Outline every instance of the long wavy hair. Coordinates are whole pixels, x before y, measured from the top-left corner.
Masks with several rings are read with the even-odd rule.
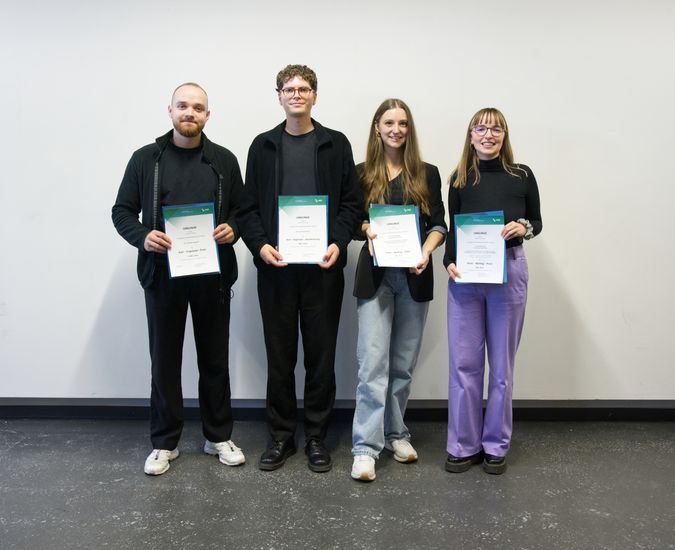
[[[508,126],[504,115],[496,108],[487,107],[478,111],[472,118],[467,129],[463,152],[458,164],[449,179],[449,183],[457,188],[465,187],[469,179],[473,177],[473,185],[477,185],[480,181],[479,159],[471,142],[471,133],[474,127],[483,124],[501,126],[504,130],[504,136],[499,156],[502,166],[506,172],[515,177],[527,176],[526,172],[515,164],[513,152],[510,142]]]
[[[384,203],[386,191],[389,183],[384,148],[381,137],[375,127],[384,113],[391,109],[400,108],[405,111],[408,123],[408,129],[404,146],[402,177],[404,202],[416,204],[422,213],[430,215],[425,166],[420,156],[417,136],[413,119],[410,109],[404,101],[394,98],[388,98],[377,109],[371,121],[364,168],[361,178],[361,183],[366,211],[371,203],[380,204]]]

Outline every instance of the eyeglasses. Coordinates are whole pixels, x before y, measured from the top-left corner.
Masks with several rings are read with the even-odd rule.
[[[483,136],[487,135],[487,132],[490,131],[493,137],[498,137],[502,136],[505,132],[505,130],[499,126],[495,126],[491,128],[483,125],[479,125],[472,128],[472,131],[479,136]]]
[[[291,98],[295,95],[296,91],[301,98],[307,98],[313,89],[306,87],[301,87],[297,88],[288,87],[277,91],[281,92],[287,98]]]

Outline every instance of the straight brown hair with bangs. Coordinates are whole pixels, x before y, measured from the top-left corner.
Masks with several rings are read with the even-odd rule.
[[[480,110],[472,117],[467,130],[463,153],[457,166],[447,182],[457,188],[465,187],[470,175],[474,176],[473,185],[478,185],[480,181],[479,159],[471,143],[471,133],[474,127],[481,124],[496,124],[504,129],[504,139],[499,154],[499,158],[505,171],[511,175],[520,178],[522,173],[527,177],[526,171],[516,166],[510,141],[508,127],[504,115],[496,108],[488,107]]]
[[[401,174],[403,186],[404,202],[416,204],[422,213],[429,215],[430,213],[425,167],[420,155],[414,122],[410,109],[404,101],[396,98],[388,98],[377,109],[371,122],[364,169],[361,179],[361,185],[365,201],[365,209],[368,210],[370,204],[383,204],[386,191],[389,181],[386,165],[384,149],[381,138],[374,127],[385,112],[391,109],[400,108],[405,111],[408,122],[408,129],[404,149],[404,166]]]

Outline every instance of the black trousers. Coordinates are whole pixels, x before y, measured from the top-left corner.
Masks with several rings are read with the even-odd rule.
[[[154,282],[145,292],[146,310],[148,323],[152,378],[151,395],[151,440],[154,449],[174,449],[179,441],[183,426],[183,399],[181,383],[181,366],[186,317],[189,303],[193,324],[199,374],[198,394],[204,436],[209,440],[215,442],[230,440],[233,425],[230,395],[229,368],[229,344],[230,288],[221,288],[220,275],[202,275],[170,279],[166,269],[156,269]]]
[[[282,268],[262,268],[258,270],[258,293],[262,318],[268,365],[266,412],[269,431],[273,440],[282,440],[294,437],[297,417],[297,408],[294,373],[297,360],[298,325],[302,334],[305,372],[304,403],[304,427],[306,439],[324,439],[330,414],[335,401],[335,381],[334,366],[337,334],[344,287],[343,270],[325,271],[314,265],[290,265]]]

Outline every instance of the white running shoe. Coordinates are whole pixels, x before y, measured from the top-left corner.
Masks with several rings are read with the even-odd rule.
[[[366,455],[355,455],[351,472],[351,477],[354,479],[364,481],[371,481],[376,478],[375,469],[375,460],[373,457]]]
[[[166,472],[170,467],[170,462],[179,456],[179,452],[177,448],[172,450],[158,449],[154,449],[147,458],[145,462],[144,469],[145,474],[150,475],[160,475]]]
[[[211,455],[218,455],[220,463],[230,466],[236,466],[245,463],[245,457],[241,449],[236,446],[233,441],[230,440],[216,443],[206,440],[204,447],[204,453]]]
[[[397,440],[394,440],[386,447],[394,453],[394,459],[399,462],[404,463],[414,462],[418,460],[418,455],[416,451],[409,441],[404,439]]]

